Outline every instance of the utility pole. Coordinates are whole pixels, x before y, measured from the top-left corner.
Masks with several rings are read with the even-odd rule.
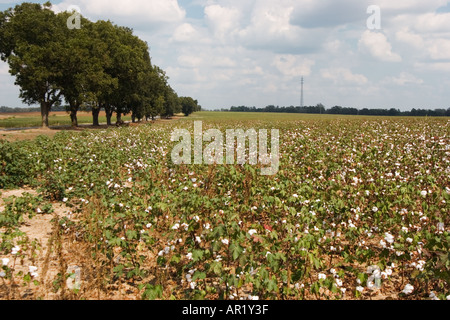
[[[301,105],[300,105],[302,109],[304,106],[304,79],[302,76],[301,81]]]

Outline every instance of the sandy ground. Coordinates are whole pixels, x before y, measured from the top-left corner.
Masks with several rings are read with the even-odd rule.
[[[53,137],[56,133],[60,131],[61,130],[43,129],[29,129],[31,130],[15,131],[1,131],[0,134],[0,139],[5,140],[11,142],[27,140],[32,140],[36,138],[41,135],[45,135],[51,137]]]
[[[0,291],[0,300],[5,299],[21,300],[26,299],[37,293],[39,297],[49,301],[53,299],[57,296],[49,290],[45,290],[53,280],[58,272],[58,267],[56,254],[54,244],[51,240],[54,233],[54,223],[51,221],[55,218],[61,218],[67,214],[69,210],[63,204],[53,204],[54,214],[37,215],[31,219],[25,217],[23,225],[20,227],[20,231],[24,232],[30,241],[35,241],[41,245],[35,252],[35,256],[33,257],[27,253],[27,257],[23,260],[15,259],[13,255],[2,256],[0,257],[10,259],[9,267],[14,267],[15,270],[14,275],[21,271],[27,275],[29,266],[35,266],[39,275],[34,279],[40,282],[39,286],[30,285],[22,286],[22,280],[16,276],[14,278],[16,284],[10,287],[14,288],[13,292],[8,292],[9,298],[5,286]],[[0,198],[0,212],[4,210],[4,199],[14,196],[19,197],[26,193],[37,195],[37,191],[30,189],[18,189],[20,190],[2,191]],[[3,286],[0,281],[0,288]]]

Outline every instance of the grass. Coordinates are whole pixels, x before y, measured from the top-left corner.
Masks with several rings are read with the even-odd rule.
[[[26,114],[8,115],[0,119],[0,128],[8,129],[15,128],[20,128],[41,127],[42,125],[42,121],[39,113],[32,114],[28,113]],[[49,126],[70,126],[71,124],[70,116],[66,113],[62,112],[63,113],[57,112],[59,113],[52,113],[49,118]],[[92,124],[92,115],[88,113],[80,113],[78,116],[78,124]],[[99,116],[99,123],[106,123],[106,116]],[[130,121],[132,116],[126,116],[122,118],[125,121]],[[113,122],[115,119],[113,116]]]

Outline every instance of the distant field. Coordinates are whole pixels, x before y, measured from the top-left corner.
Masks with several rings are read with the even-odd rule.
[[[0,128],[18,128],[39,127],[42,125],[41,114],[38,112],[33,112],[31,113],[6,113],[0,114]],[[49,118],[49,122],[50,126],[60,126],[71,125],[70,115],[66,112],[51,112]],[[79,124],[92,124],[92,114],[89,112],[80,112],[78,115],[78,120]],[[99,119],[100,123],[106,123],[106,116],[104,112],[101,112]],[[122,117],[125,122],[131,120],[131,116]],[[116,119],[113,117],[113,121]]]
[[[190,115],[188,119],[195,119],[209,121],[256,121],[260,122],[275,121],[280,121],[284,122],[289,121],[307,121],[309,120],[314,121],[319,120],[323,121],[344,119],[361,120],[396,120],[419,119],[426,119],[423,117],[400,117],[378,116],[362,116],[346,115],[316,114],[302,114],[298,113],[296,114],[280,113],[236,112],[199,112]]]
[[[330,121],[340,119],[369,120],[390,119],[405,119],[405,117],[387,117],[363,116],[331,115],[327,114],[323,115],[315,114],[295,114],[273,113],[216,112],[198,112],[185,119],[193,119],[216,122],[231,121],[240,121],[245,122],[249,121],[266,122],[293,121],[297,120],[308,121],[317,121],[315,120]],[[0,129],[39,127],[42,125],[41,116],[39,112],[33,112],[31,113],[0,113]],[[49,121],[50,126],[62,126],[71,125],[70,117],[67,112],[50,112]],[[92,114],[89,112],[79,112],[78,119],[79,124],[92,124]],[[101,112],[99,118],[100,123],[106,123],[106,116],[104,112]],[[131,116],[124,116],[123,121],[131,121]],[[112,121],[115,122],[115,114]],[[406,117],[410,119],[414,117]]]

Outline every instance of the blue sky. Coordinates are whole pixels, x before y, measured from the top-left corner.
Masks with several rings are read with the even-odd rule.
[[[327,108],[336,105],[360,108],[398,108],[405,111],[414,108],[450,108],[450,4],[445,0],[372,0],[177,0],[137,0],[131,1],[109,0],[65,0],[53,2],[55,11],[64,11],[71,5],[79,6],[83,15],[92,20],[109,19],[120,25],[131,27],[150,46],[152,62],[165,70],[170,78],[169,82],[179,95],[195,97],[205,109],[226,108],[239,105],[263,107],[270,104],[285,106],[300,105],[300,78],[305,77],[305,105],[323,103]],[[5,63],[0,63],[0,104],[14,107],[23,105],[18,97],[19,93]],[[379,6],[381,15],[381,29],[369,30],[367,8],[371,5]],[[0,0],[0,11],[19,3]]]

